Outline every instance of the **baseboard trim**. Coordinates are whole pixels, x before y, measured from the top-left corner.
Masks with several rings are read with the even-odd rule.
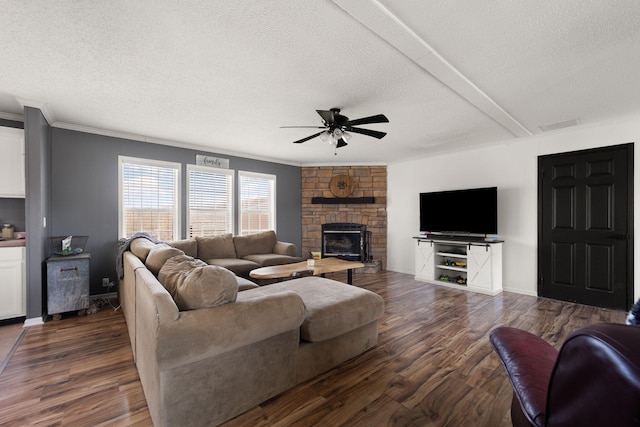
[[[504,286],[503,291],[513,293],[530,296],[539,297],[538,296],[537,292],[535,292],[524,290],[517,288],[505,287]]]
[[[35,318],[31,318],[25,319],[24,326],[22,327],[29,327],[33,326],[40,325],[44,324],[43,317],[39,317]]]
[[[106,293],[93,295],[90,296],[91,301],[99,300],[102,299],[106,299],[117,298],[118,295],[117,292],[108,292],[110,293]]]

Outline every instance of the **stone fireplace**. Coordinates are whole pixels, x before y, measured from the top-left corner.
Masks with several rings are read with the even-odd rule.
[[[367,257],[371,260],[379,262],[382,269],[386,267],[387,235],[387,173],[386,166],[321,166],[319,167],[302,167],[302,257],[310,257],[310,251],[322,252],[323,242],[322,224],[348,223],[366,226],[367,236]],[[348,175],[352,181],[353,189],[349,195],[343,198],[337,197],[331,192],[330,183],[334,177]]]

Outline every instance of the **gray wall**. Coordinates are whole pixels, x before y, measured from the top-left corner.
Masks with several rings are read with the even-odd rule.
[[[299,167],[167,146],[61,129],[52,128],[51,161],[50,236],[75,235],[88,235],[89,239],[85,250],[91,254],[91,294],[100,294],[105,292],[101,285],[101,277],[108,277],[115,281],[115,249],[118,238],[118,155],[182,163],[182,234],[186,238],[186,208],[184,201],[186,194],[186,165],[195,163],[196,154],[210,155],[229,159],[229,169],[273,174],[277,176],[277,197],[276,226],[279,240],[295,243],[300,251],[301,243],[301,173]]]
[[[0,198],[0,224],[9,223],[14,225],[15,231],[25,231],[25,199],[21,198]]]
[[[25,124],[26,181],[26,192],[27,196],[25,200],[27,238],[26,243],[26,251],[27,263],[26,268],[27,290],[27,318],[38,318],[45,313],[44,298],[46,294],[44,268],[44,261],[48,255],[48,230],[42,220],[47,217],[49,210],[49,194],[50,190],[49,179],[50,163],[49,165],[51,129],[39,109],[25,107],[24,114]]]

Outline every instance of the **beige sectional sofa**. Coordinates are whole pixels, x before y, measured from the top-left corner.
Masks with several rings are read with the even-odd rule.
[[[249,235],[235,236],[228,234],[211,237],[198,237],[192,239],[168,242],[173,246],[182,250],[188,255],[202,260],[209,264],[221,266],[230,270],[240,277],[248,278],[251,270],[262,267],[300,262],[304,260],[297,256],[297,248],[293,243],[279,242],[273,230]]]
[[[261,287],[246,284],[240,292],[237,277],[225,268],[207,264],[167,245],[156,245],[145,239],[135,239],[123,256],[124,278],[121,282],[120,296],[137,367],[154,426],[188,426],[217,425],[306,380],[326,371],[374,346],[378,335],[378,321],[383,312],[383,299],[374,293],[360,288],[320,277],[307,277]]]

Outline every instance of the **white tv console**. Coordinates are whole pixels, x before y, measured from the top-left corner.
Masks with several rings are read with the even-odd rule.
[[[473,240],[461,240],[455,239],[447,240],[446,236],[434,236],[427,237],[415,237],[416,244],[415,257],[415,280],[492,295],[496,295],[502,292],[502,241],[485,241],[481,239]]]

